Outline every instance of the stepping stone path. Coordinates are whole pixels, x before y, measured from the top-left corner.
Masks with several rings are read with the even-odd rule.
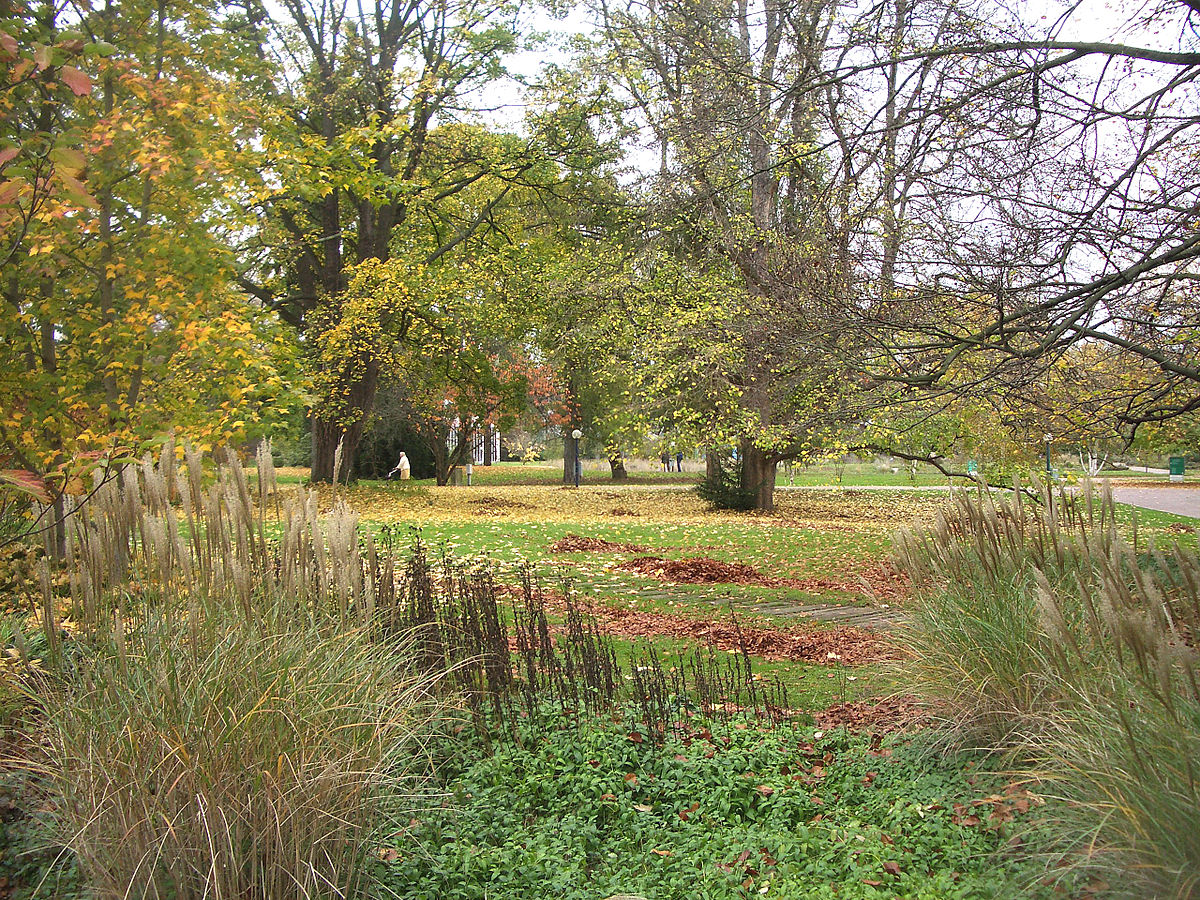
[[[789,618],[808,618],[837,625],[852,626],[870,629],[888,630],[904,624],[909,620],[900,609],[857,605],[823,604],[798,604],[786,601],[763,601],[755,603],[738,602],[738,609],[772,617]],[[695,596],[659,590],[641,590],[638,595],[644,599],[658,601],[696,600]],[[729,597],[706,601],[715,606],[729,606]]]
[[[891,608],[828,604],[812,604],[800,605],[783,603],[777,604],[765,603],[755,605],[755,611],[766,615],[799,618],[808,618],[836,624],[872,629],[887,630],[906,623],[907,618],[902,611]]]

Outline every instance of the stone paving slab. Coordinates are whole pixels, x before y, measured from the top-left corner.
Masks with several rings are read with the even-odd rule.
[[[785,618],[807,618],[833,624],[885,630],[905,623],[908,619],[900,609],[842,604],[799,604],[785,600],[748,603],[728,597],[702,599],[713,606],[728,606],[732,599],[740,609],[767,616]],[[637,593],[641,599],[660,601],[685,600],[694,602],[700,598],[685,594],[659,590],[644,590]]]
[[[808,618],[840,625],[849,625],[865,628],[890,629],[905,622],[906,618],[901,611],[889,608],[855,606],[828,604],[809,604],[807,605],[784,605],[758,609],[769,615]]]

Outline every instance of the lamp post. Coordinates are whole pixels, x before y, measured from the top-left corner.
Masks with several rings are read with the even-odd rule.
[[[574,465],[575,487],[579,488],[580,484],[581,470],[579,442],[583,435],[581,430],[577,428],[570,433],[574,441]]]
[[[1044,433],[1043,438],[1045,445],[1045,455],[1046,475],[1048,480],[1052,479],[1053,475],[1053,471],[1051,461],[1051,443],[1053,439],[1053,435],[1049,433]]]

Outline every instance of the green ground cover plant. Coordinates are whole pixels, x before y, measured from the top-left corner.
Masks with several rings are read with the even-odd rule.
[[[1036,880],[1040,873],[1003,849],[1028,812],[1041,802],[1022,786],[982,770],[979,756],[940,757],[919,737],[877,738],[782,725],[767,731],[751,719],[715,725],[693,716],[685,734],[658,746],[641,739],[634,719],[618,717],[589,720],[563,717],[489,751],[455,745],[442,770],[447,800],[416,815],[387,845],[379,895],[434,900],[515,900],[534,896],[580,900],[625,895],[671,900],[748,897],[813,898],[981,898],[1062,896]]]

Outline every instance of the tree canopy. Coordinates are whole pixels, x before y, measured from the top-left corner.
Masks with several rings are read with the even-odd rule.
[[[777,463],[851,447],[934,461],[982,447],[1002,431],[1018,444],[1047,429],[1089,448],[1186,444],[1199,414],[1200,2],[1152,3],[1110,22],[1071,4],[1036,15],[989,0],[892,0],[866,5],[833,0],[595,0],[543,10],[512,0],[215,2],[211,0],[110,0],[83,4],[14,1],[0,8],[0,289],[5,297],[0,325],[0,461],[61,495],[78,461],[176,429],[198,443],[237,446],[306,411],[315,480],[350,470],[380,390],[426,444],[443,483],[479,435],[532,411],[568,436],[575,427],[622,472],[622,453],[655,439],[738,459],[737,483],[759,508],[770,508]],[[551,12],[582,32],[555,46],[540,32]]]

